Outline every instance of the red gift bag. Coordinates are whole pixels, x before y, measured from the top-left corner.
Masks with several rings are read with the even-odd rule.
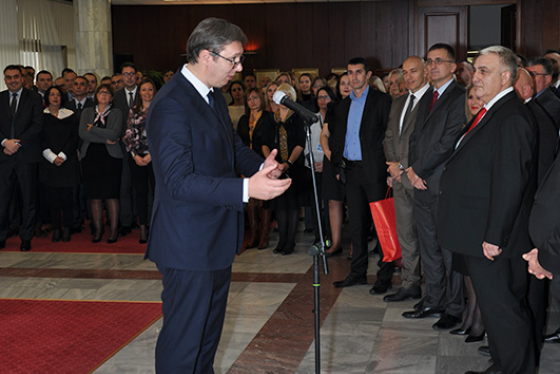
[[[389,190],[385,199],[370,203],[370,208],[380,244],[383,252],[383,262],[391,262],[402,258],[401,249],[397,236],[396,225],[396,219],[394,205],[394,198],[388,198]]]

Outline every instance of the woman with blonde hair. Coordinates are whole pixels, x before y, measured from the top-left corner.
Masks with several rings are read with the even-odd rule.
[[[302,185],[304,178],[304,160],[301,156],[305,146],[305,134],[303,122],[298,115],[283,105],[279,105],[278,109],[274,114],[274,127],[265,141],[265,145],[262,148],[264,157],[268,156],[273,149],[278,149],[276,160],[284,171],[283,178],[288,177],[292,179],[291,187],[283,194],[273,200],[272,205],[276,215],[279,234],[279,241],[273,252],[277,254],[290,255],[295,249],[295,235],[298,223],[298,213],[305,195]],[[295,101],[297,97],[294,88],[287,84],[281,84],[277,90],[283,92]]]

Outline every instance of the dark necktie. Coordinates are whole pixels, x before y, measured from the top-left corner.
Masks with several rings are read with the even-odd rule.
[[[81,112],[83,105],[82,107],[82,103],[78,103],[77,106],[78,111]]]
[[[12,93],[12,101],[10,107],[12,114],[11,128],[10,137],[12,140],[15,136],[15,118],[17,110],[17,100],[18,94],[16,93]]]
[[[438,91],[434,91],[433,94],[432,100],[429,108],[429,113],[435,104],[439,96],[439,95]]]
[[[478,113],[473,122],[468,130],[465,134],[465,136],[473,129],[475,128],[480,121],[483,116],[487,111],[487,109],[486,108],[482,108]]]
[[[412,93],[410,96],[409,104],[406,110],[402,124],[401,129],[400,127],[400,132],[402,132],[402,128],[403,128],[412,110],[414,105],[415,96]]]
[[[211,89],[208,94],[207,96],[209,101],[209,104],[213,111],[216,112],[215,104],[214,93]]]
[[[134,101],[133,92],[129,92],[129,109],[133,107],[134,103]]]

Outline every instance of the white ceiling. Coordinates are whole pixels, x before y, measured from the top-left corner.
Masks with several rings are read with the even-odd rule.
[[[363,1],[377,1],[375,0],[175,0],[171,1],[157,0],[112,0],[112,5],[181,5],[194,4],[198,5],[205,4],[254,4],[277,3],[298,3],[321,2],[340,2]]]

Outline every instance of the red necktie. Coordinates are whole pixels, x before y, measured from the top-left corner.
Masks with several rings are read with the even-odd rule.
[[[478,113],[471,125],[467,132],[466,131],[465,136],[473,129],[475,128],[480,121],[481,119],[487,111],[487,109],[486,108],[482,108]]]
[[[432,108],[435,104],[439,96],[439,95],[438,91],[434,91],[433,94],[431,103],[429,108],[429,112],[430,112]]]

